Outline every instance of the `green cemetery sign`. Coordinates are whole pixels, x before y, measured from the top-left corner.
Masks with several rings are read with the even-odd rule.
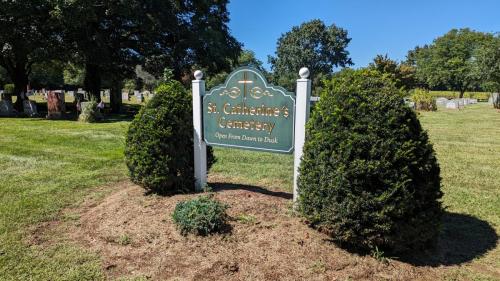
[[[235,70],[228,77],[225,84],[214,88],[203,97],[203,134],[205,142],[210,145],[240,148],[285,153],[293,152],[294,141],[295,95],[280,87],[269,85],[261,72],[253,68],[243,67]]]

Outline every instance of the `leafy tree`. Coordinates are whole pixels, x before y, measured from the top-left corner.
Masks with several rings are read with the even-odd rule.
[[[5,68],[1,67],[0,68],[0,87],[8,83],[10,83],[10,79]]]
[[[477,49],[475,55],[476,61],[475,76],[483,82],[483,88],[489,91],[494,92],[500,92],[500,37],[496,36],[489,44],[485,44]]]
[[[415,69],[413,66],[403,63],[399,63],[389,58],[387,54],[383,56],[378,54],[374,59],[373,62],[369,64],[369,68],[374,69],[378,71],[396,82],[396,86],[399,88],[403,88],[407,90],[414,88],[416,83],[415,78]]]
[[[145,40],[146,36],[158,31],[152,28],[151,17],[145,16],[152,7],[146,4],[142,5],[140,1],[109,1],[87,0],[64,1],[60,0],[56,10],[57,19],[65,26],[63,36],[67,50],[76,54],[71,58],[73,63],[83,66],[85,75],[83,81],[84,86],[94,100],[100,101],[100,92],[104,77],[118,88],[124,76],[132,76],[135,65],[140,64],[141,48],[146,48],[149,41]],[[120,95],[116,96],[116,89],[112,89],[111,101],[115,111],[119,111]]]
[[[82,87],[83,85],[84,78],[85,74],[84,69],[82,66],[72,63],[68,63],[65,67],[63,71],[63,74],[64,84],[69,86],[76,87]]]
[[[59,18],[65,25],[64,37],[69,48],[77,53],[76,62],[85,66],[85,87],[94,99],[98,100],[103,77],[107,77],[111,84],[112,109],[116,110],[121,100],[119,93],[123,79],[135,77],[135,66],[145,64],[145,70],[160,78],[165,66],[173,67],[177,80],[191,73],[191,66],[195,64],[205,66],[211,71],[217,71],[228,68],[226,57],[237,57],[240,51],[240,44],[230,35],[227,27],[228,17],[226,6],[228,1],[160,0],[143,1],[139,0],[110,1],[96,0],[81,0],[67,1],[59,0]]]
[[[416,65],[418,79],[422,81],[432,88],[443,86],[450,90],[459,91],[461,99],[465,91],[475,89],[478,85],[477,77],[473,73],[473,69],[475,64],[474,55],[476,49],[494,38],[490,34],[478,32],[468,29],[453,29],[444,35],[434,40],[432,44],[427,47],[414,49],[409,55]]]
[[[304,66],[309,68],[314,85],[320,85],[320,79],[331,74],[333,71],[334,67],[345,67],[353,64],[346,49],[351,39],[348,36],[347,31],[335,25],[326,26],[321,20],[313,20],[292,28],[292,30],[282,35],[277,42],[277,49],[274,57],[270,56],[269,59],[273,73],[274,82],[293,90],[297,78],[299,69]]]
[[[61,55],[60,50],[56,47],[60,45],[61,41],[57,31],[57,24],[53,19],[51,12],[53,10],[52,1],[44,0],[32,0],[28,1],[2,1],[0,5],[0,64],[6,71],[8,76],[15,86],[14,95],[18,96],[15,107],[20,111],[22,108],[22,98],[21,93],[26,91],[32,69],[34,63],[48,60],[51,56],[53,57]]]
[[[135,73],[137,78],[141,80],[141,83],[145,89],[152,90],[158,86],[161,80],[162,79],[158,79],[148,72],[144,70],[142,66],[141,65],[137,65],[135,69]]]
[[[59,88],[63,88],[64,84],[64,63],[59,61],[53,60],[48,62],[38,63],[34,63],[32,67],[32,71],[29,77],[30,83],[31,88],[52,88],[50,89]]]

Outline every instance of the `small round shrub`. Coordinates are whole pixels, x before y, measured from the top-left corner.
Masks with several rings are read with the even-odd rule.
[[[428,111],[436,111],[437,109],[436,101],[433,97],[428,90],[420,89],[414,89],[412,92],[411,98],[414,103],[415,103],[415,107],[417,110]]]
[[[350,249],[361,250],[383,249],[395,252],[431,245],[439,230],[442,213],[440,183],[440,169],[427,134],[422,128],[414,111],[405,105],[402,92],[395,87],[394,83],[376,72],[366,70],[344,70],[327,83],[319,101],[307,125],[306,139],[298,184],[299,192],[298,208],[311,225],[330,234],[335,242]]]
[[[91,123],[99,121],[99,120],[103,118],[97,107],[97,102],[93,101],[89,101],[91,102],[82,102],[81,105],[81,114],[80,114],[78,119],[80,122],[84,122]]]
[[[173,81],[166,84],[160,85],[156,90],[156,95],[141,109],[132,122],[126,136],[125,156],[131,179],[135,183],[150,191],[162,194],[169,194],[194,191],[194,159],[193,136],[192,105],[191,96],[179,82]],[[208,168],[214,161],[212,150],[207,147]]]
[[[7,94],[13,94],[15,89],[15,85],[13,84],[5,84],[4,87],[4,93]]]
[[[172,216],[175,223],[183,236],[184,235],[191,233],[198,235],[206,235],[217,232],[223,231],[227,225],[227,219],[228,217],[226,213],[228,206],[223,204],[222,203],[207,196],[202,196],[188,201],[184,201],[177,204]]]

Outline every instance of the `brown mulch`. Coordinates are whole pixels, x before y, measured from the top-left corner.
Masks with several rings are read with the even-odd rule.
[[[309,228],[301,219],[293,215],[289,193],[268,191],[258,188],[224,185],[214,192],[215,198],[229,205],[231,232],[204,237],[180,235],[172,221],[171,214],[179,201],[199,196],[195,194],[166,197],[145,194],[143,189],[129,182],[124,182],[112,187],[110,192],[102,198],[88,198],[79,206],[65,210],[61,217],[73,218],[39,225],[33,232],[31,243],[44,245],[64,241],[76,244],[99,254],[102,259],[103,269],[110,279],[128,276],[143,276],[152,280],[439,280],[443,272],[440,267],[416,266],[393,260],[382,262],[371,257],[352,254],[334,245],[326,235]],[[237,219],[243,215],[255,219],[245,220]]]

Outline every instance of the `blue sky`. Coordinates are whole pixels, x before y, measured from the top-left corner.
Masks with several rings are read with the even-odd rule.
[[[275,53],[277,39],[292,27],[312,19],[321,19],[328,25],[333,23],[347,30],[352,40],[348,48],[351,57],[356,67],[366,66],[377,54],[388,54],[392,59],[403,60],[408,50],[420,45],[431,43],[433,39],[445,33],[451,29],[467,27],[480,31],[489,32],[500,32],[500,0],[412,0],[377,0],[312,0],[308,1],[288,0],[232,0],[229,5],[230,19],[229,26],[233,35],[248,49],[253,50],[259,59],[263,61],[268,69],[267,56]]]

